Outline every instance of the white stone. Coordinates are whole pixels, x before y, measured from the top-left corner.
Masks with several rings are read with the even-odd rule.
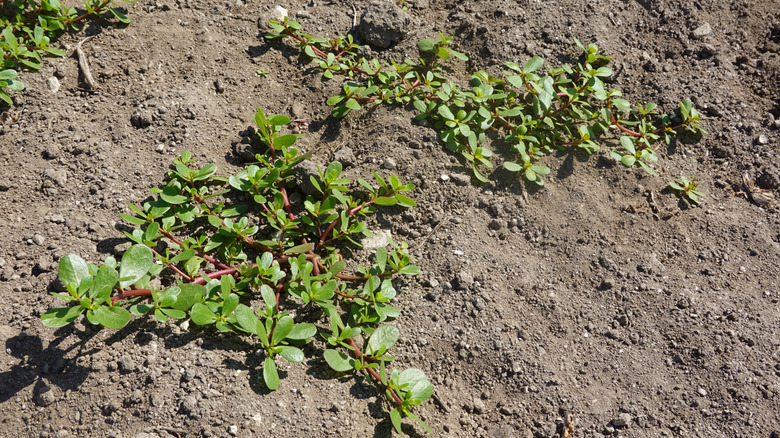
[[[361,243],[363,244],[364,249],[372,252],[378,248],[385,247],[389,245],[389,239],[391,236],[391,231],[388,229],[380,229],[373,232],[373,236],[364,238]]]
[[[271,18],[274,20],[282,22],[288,15],[288,10],[279,5],[276,5],[271,12]]]
[[[47,79],[47,84],[51,93],[55,93],[59,90],[60,86],[60,82],[59,81],[56,77],[52,76]]]

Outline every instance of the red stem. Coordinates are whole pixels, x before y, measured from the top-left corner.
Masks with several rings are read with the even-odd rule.
[[[135,296],[151,296],[151,289],[130,289],[132,290],[123,291],[118,295],[111,297],[112,306],[118,300]]]
[[[175,272],[187,280],[190,281],[193,279],[183,272],[174,265],[170,263],[164,263],[166,266],[170,268]],[[160,257],[162,257],[158,252],[151,248],[150,248],[153,253],[154,254]]]
[[[352,348],[351,352],[357,359],[361,359],[363,356],[360,350],[357,346],[355,342],[352,338],[348,338],[343,341],[346,343]],[[364,368],[376,381],[382,383],[382,380],[379,374],[372,368]],[[403,402],[393,389],[388,387],[394,401],[398,406],[402,406]]]
[[[217,267],[225,269],[229,268],[228,266],[212,257],[206,254],[202,251],[199,250],[195,252],[205,260],[206,260],[212,263]],[[183,247],[183,243],[177,239],[170,233],[161,228],[159,231],[167,238],[176,244]]]
[[[325,243],[333,239],[325,239],[340,222],[341,220],[340,215],[337,219],[332,222],[324,232],[320,234],[318,243],[317,248],[321,247]],[[353,215],[362,209],[368,206],[374,202],[373,198],[372,200],[365,202],[360,205],[347,210],[347,215],[351,217]]]
[[[98,14],[101,10],[109,4],[111,3],[111,0],[105,0],[104,2],[97,7],[93,9],[93,12],[87,12],[71,20],[66,21],[65,24],[71,24],[79,21],[89,16],[94,14]]]

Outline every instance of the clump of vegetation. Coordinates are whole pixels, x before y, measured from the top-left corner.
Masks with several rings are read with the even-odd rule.
[[[350,194],[351,181],[341,176],[342,165],[335,161],[309,180],[319,194],[305,197],[301,205],[292,205],[288,192],[297,185],[292,168],[309,157],[293,146],[301,134],[283,134],[280,130],[291,122],[286,115],[267,115],[258,109],[255,119],[265,151],[256,155],[257,162],[229,178],[217,177],[214,163],[193,169],[193,156],[185,152],[176,160],[165,184],[150,191],[156,196],[139,206],[129,205],[133,213],[120,216],[137,228],[125,235],[134,242],[119,262],[109,256],[101,266],[89,264],[75,254],[61,258],[58,273],[68,292],[54,294],[71,305],[47,311],[41,318],[45,326],[62,327],[85,315],[87,322],[115,329],[124,327],[133,316],[151,315],[161,323],[189,317],[193,323],[240,335],[265,354],[262,374],[266,386],[273,391],[280,386],[276,362],[279,357],[295,364],[304,360],[302,347],[318,339],[325,360],[334,371],[360,373],[381,387],[393,407],[388,413],[393,424],[400,433],[402,416],[412,418],[430,430],[411,410],[432,396],[433,387],[421,370],[387,368],[394,359],[389,352],[399,338],[399,329],[387,323],[400,315],[391,303],[397,293],[391,281],[395,275],[416,275],[419,271],[405,245],[389,241],[389,246],[376,249],[369,267],[345,261],[339,248],[359,245],[360,237],[372,235],[363,218],[375,212],[375,206],[413,207],[416,203],[404,194],[415,188],[393,176],[386,178],[374,173],[375,185],[358,179],[363,191],[359,196]],[[230,199],[246,199],[246,203],[230,202],[225,195],[231,193]],[[344,274],[349,264],[356,273]]]
[[[43,56],[66,56],[64,51],[50,47],[51,40],[59,34],[69,29],[78,30],[78,23],[89,17],[111,14],[121,22],[126,24],[131,21],[117,8],[114,0],[84,0],[83,11],[68,7],[59,0],[1,0],[0,6],[5,7],[7,14],[0,15],[0,60],[0,98],[10,106],[13,102],[7,90],[20,91],[24,90],[24,84],[17,79],[19,69],[40,70]],[[130,3],[134,0],[122,0]]]
[[[373,172],[373,184],[359,178],[360,193],[354,193],[351,181],[342,177],[342,165],[335,161],[308,179],[317,194],[307,196],[296,205],[288,193],[303,182],[295,179],[294,167],[311,156],[294,147],[301,134],[282,132],[291,120],[285,115],[267,115],[259,108],[255,116],[259,139],[265,148],[248,167],[229,177],[219,177],[214,163],[198,168],[190,152],[179,155],[162,186],[151,189],[153,196],[121,217],[136,228],[125,235],[134,243],[118,261],[110,256],[98,267],[71,253],[60,260],[58,274],[67,291],[53,294],[69,304],[47,311],[41,318],[46,327],[68,326],[83,315],[88,323],[115,329],[125,327],[133,317],[151,316],[161,323],[188,318],[195,324],[238,335],[264,355],[262,374],[267,389],[276,390],[281,384],[276,361],[303,362],[305,346],[320,351],[326,363],[337,373],[358,373],[381,388],[390,404],[389,419],[399,434],[404,416],[431,430],[412,410],[433,395],[433,387],[421,369],[393,369],[390,351],[401,335],[399,329],[388,323],[401,315],[391,304],[397,293],[391,279],[399,275],[415,275],[419,272],[405,242],[378,248],[367,266],[343,258],[342,249],[359,246],[362,237],[372,235],[363,219],[379,206],[413,207],[416,203],[405,194],[416,187]],[[497,163],[531,183],[541,186],[550,169],[538,160],[557,151],[583,151],[591,155],[605,145],[612,149],[608,154],[626,167],[638,167],[651,174],[657,157],[653,149],[659,140],[668,143],[680,129],[702,134],[699,115],[688,99],[680,102],[678,114],[657,114],[655,104],[633,105],[603,81],[613,73],[596,45],[576,43],[582,51],[578,64],[544,69],[544,59],[535,56],[522,65],[507,61],[501,77],[482,71],[474,72],[463,90],[448,76],[443,64],[451,58],[467,61],[467,56],[451,48],[451,37],[419,41],[420,59],[386,63],[360,56],[352,37],[318,38],[302,33],[298,22],[287,20],[271,23],[275,31],[265,37],[272,40],[290,38],[321,70],[324,78],[346,77],[340,93],[327,99],[334,116],[343,117],[370,104],[405,105],[417,111],[416,119],[429,121],[448,150],[458,154],[481,182]],[[15,0],[17,18],[0,23],[4,28],[0,42],[4,70],[0,70],[0,98],[11,104],[10,96],[4,90],[23,90],[16,70],[40,68],[41,55],[65,55],[48,46],[52,36],[90,15],[111,11],[122,23],[128,20],[106,0],[87,0],[82,16],[53,0]],[[668,186],[696,205],[701,201],[696,181],[682,177]],[[486,144],[495,140],[496,153]]]
[[[486,146],[487,140],[504,140],[496,144],[505,169],[522,174],[528,182],[544,185],[543,176],[550,172],[548,167],[538,163],[539,159],[556,151],[582,150],[591,155],[605,145],[612,147],[608,133],[612,127],[621,134],[618,146],[609,154],[626,167],[639,167],[654,174],[651,164],[658,159],[653,149],[659,139],[667,143],[681,129],[702,134],[699,115],[689,100],[681,101],[678,114],[657,114],[657,104],[633,105],[622,97],[622,92],[608,87],[604,80],[613,74],[608,65],[609,58],[600,54],[595,44],[584,45],[576,41],[582,52],[577,65],[564,65],[541,72],[545,61],[536,55],[523,65],[508,61],[501,77],[479,70],[471,76],[467,90],[459,88],[442,65],[452,57],[465,61],[468,57],[450,48],[451,38],[440,35],[438,41],[422,40],[418,45],[420,59],[388,63],[360,56],[352,37],[321,38],[302,33],[300,23],[286,19],[281,22],[269,22],[275,32],[265,35],[268,40],[293,39],[295,45],[321,69],[324,78],[331,79],[338,75],[346,78],[341,93],[328,99],[335,117],[342,117],[369,104],[411,105],[418,112],[417,119],[427,119],[436,130],[447,149],[459,154],[478,180],[487,181],[485,173],[494,167],[495,153]]]

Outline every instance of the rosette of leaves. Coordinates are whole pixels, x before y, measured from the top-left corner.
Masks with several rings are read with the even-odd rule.
[[[704,194],[698,190],[699,181],[695,177],[693,178],[683,176],[668,183],[668,187],[680,197],[685,199],[690,203],[694,205],[700,205],[704,196]]]
[[[109,256],[99,268],[72,254],[62,258],[59,273],[68,293],[54,293],[70,305],[49,310],[41,317],[45,326],[61,328],[85,314],[88,322],[111,328],[123,328],[133,316],[150,316],[161,323],[188,318],[195,324],[240,335],[265,355],[262,370],[264,384],[273,391],[280,386],[276,360],[280,358],[295,363],[304,360],[303,346],[316,340],[324,346],[323,358],[334,371],[359,373],[380,386],[394,406],[390,411],[390,419],[400,433],[400,419],[405,416],[422,423],[411,410],[431,396],[433,387],[420,370],[387,369],[394,358],[390,353],[400,334],[397,328],[389,323],[401,314],[391,303],[397,294],[391,279],[397,275],[415,275],[419,272],[405,243],[389,242],[389,247],[376,249],[369,267],[352,262],[355,273],[345,274],[348,264],[339,250],[346,246],[359,246],[361,237],[372,235],[363,219],[379,206],[413,207],[415,202],[404,194],[415,188],[393,176],[383,177],[373,172],[374,184],[359,179],[356,185],[362,193],[353,193],[352,181],[343,177],[341,163],[333,162],[310,179],[318,194],[306,196],[301,205],[293,207],[287,192],[296,188],[293,167],[309,157],[294,146],[300,135],[280,132],[291,120],[284,115],[267,115],[259,108],[255,116],[258,138],[265,147],[246,168],[227,178],[216,176],[217,168],[213,163],[197,168],[191,153],[185,152],[175,161],[165,183],[151,190],[152,196],[140,205],[130,205],[131,214],[119,215],[136,228],[124,233],[134,243],[118,262]],[[300,322],[311,317],[314,322]]]

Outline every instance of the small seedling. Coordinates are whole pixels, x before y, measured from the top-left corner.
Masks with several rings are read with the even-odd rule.
[[[261,68],[262,69],[258,69],[256,72],[257,75],[265,78],[266,77],[268,76],[268,72],[265,70]]]
[[[668,183],[669,188],[677,193],[681,198],[685,198],[691,203],[695,205],[700,205],[702,199],[705,195],[696,189],[698,188],[699,182],[696,177],[689,179],[688,177],[682,176],[682,177]]]
[[[387,323],[401,314],[391,303],[397,293],[391,279],[398,275],[415,275],[419,272],[406,244],[389,240],[389,247],[377,248],[372,263],[367,267],[343,258],[341,248],[360,246],[360,237],[372,235],[363,218],[375,212],[375,206],[413,207],[416,203],[404,194],[416,186],[402,183],[396,176],[383,177],[373,172],[374,184],[359,178],[360,195],[351,194],[352,182],[342,176],[342,165],[335,161],[309,179],[318,194],[305,196],[300,205],[293,206],[288,192],[296,187],[293,168],[310,157],[293,146],[301,135],[280,131],[292,121],[284,115],[267,115],[259,108],[255,116],[259,139],[267,150],[255,156],[256,162],[228,178],[218,177],[214,163],[196,168],[191,153],[185,152],[175,161],[164,185],[151,190],[154,197],[140,205],[129,205],[132,214],[119,215],[136,229],[124,234],[134,243],[118,261],[109,256],[99,268],[76,255],[66,255],[59,262],[59,276],[67,292],[53,294],[70,305],[45,312],[41,318],[46,327],[63,327],[84,314],[88,322],[114,329],[125,327],[133,316],[150,315],[161,323],[188,318],[195,324],[239,335],[264,356],[262,374],[265,385],[272,391],[281,386],[276,363],[279,357],[295,364],[304,360],[303,346],[318,340],[325,362],[338,373],[357,372],[376,384],[388,396],[390,420],[400,433],[400,418],[409,417],[430,430],[411,410],[432,396],[433,387],[420,369],[386,369],[395,358],[388,353],[400,337],[398,328]],[[348,266],[354,266],[355,274],[344,274]],[[241,198],[247,203],[230,203]]]

